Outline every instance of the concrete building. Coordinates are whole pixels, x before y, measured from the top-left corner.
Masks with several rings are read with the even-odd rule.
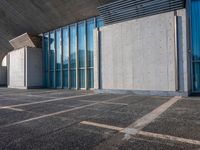
[[[83,1],[79,0],[73,1],[52,0],[48,1],[43,0],[37,2],[29,0],[25,1],[10,1],[2,0],[0,3],[0,17],[1,21],[0,30],[0,61],[6,56],[7,72],[5,70],[5,65],[0,68],[0,85],[7,84],[9,88],[58,88],[96,90],[99,92],[106,92],[137,93],[155,95],[188,95],[200,93],[200,0],[91,0]]]

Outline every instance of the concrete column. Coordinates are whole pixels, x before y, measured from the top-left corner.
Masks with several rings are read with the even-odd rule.
[[[95,28],[94,31],[94,89],[99,89],[100,87],[100,75],[99,77],[100,69],[100,61],[99,63],[100,59],[99,61],[100,53],[100,46],[99,44],[100,40],[99,36],[100,38],[100,32],[98,28]]]

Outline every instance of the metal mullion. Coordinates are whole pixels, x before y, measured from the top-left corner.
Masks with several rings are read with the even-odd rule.
[[[47,85],[49,89],[50,87],[50,32],[48,32],[48,68],[47,73],[48,71],[48,76]]]
[[[70,58],[71,60],[70,55],[70,50],[71,52],[70,47],[70,39],[71,41],[70,36],[70,26],[68,26],[68,42],[67,40],[68,44],[68,58],[69,56],[68,61],[68,89],[71,89],[71,76],[70,78],[71,74],[69,73],[71,73],[70,68],[71,70],[70,63]]]
[[[61,70],[60,68],[61,72],[61,88],[63,88],[63,32],[62,28],[60,29],[61,35],[60,39],[61,39],[60,43],[61,53]]]
[[[56,88],[56,69],[57,55],[56,41],[57,43],[56,35],[56,30],[54,30],[54,49],[55,53],[54,58],[54,88]]]
[[[79,69],[79,64],[78,51],[79,47],[78,49],[78,25],[76,22],[75,26],[76,30],[76,88],[78,91],[79,87],[79,72],[78,67]]]
[[[87,69],[88,65],[88,43],[87,28],[87,21],[84,21],[85,27],[85,47],[86,45],[85,50],[85,88],[87,91],[88,87],[88,73]]]

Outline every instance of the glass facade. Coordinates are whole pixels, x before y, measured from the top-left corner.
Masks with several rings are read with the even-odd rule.
[[[98,18],[93,18],[76,23],[47,33],[44,33],[43,38],[44,63],[45,72],[45,76],[44,83],[46,87],[53,88],[71,88],[77,89],[94,88],[94,41],[93,32],[94,28],[103,26],[105,24],[101,18],[97,17]]]
[[[200,92],[200,0],[192,0],[191,3],[191,13],[192,35],[192,59],[193,77],[193,92]]]

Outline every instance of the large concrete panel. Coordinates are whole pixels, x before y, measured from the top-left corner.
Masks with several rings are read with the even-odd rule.
[[[43,67],[42,63],[43,65],[42,58],[42,49],[38,48],[26,48],[27,54],[27,87],[31,88],[38,87],[42,87],[43,85]]]
[[[177,87],[176,82],[176,61],[180,59],[179,78],[179,88],[183,91],[188,91],[187,78],[187,57],[186,34],[186,19],[185,10],[180,10],[178,13],[178,26],[179,50],[178,48],[180,58],[176,58],[176,36],[174,12],[165,13],[148,17],[106,26],[101,29],[101,69],[101,83],[102,89],[132,90],[157,91],[170,91],[175,92]]]
[[[38,48],[33,48],[26,47],[10,52],[9,55],[9,63],[8,70],[9,70],[8,79],[9,82],[8,87],[13,88],[22,88],[20,89],[35,88],[42,87],[43,81],[42,76],[43,78],[43,74],[42,67],[43,69],[42,60],[42,50]]]
[[[25,72],[25,52],[24,48],[22,48],[18,50],[15,50],[9,53],[9,73],[8,77],[9,79],[9,83],[8,87],[13,88],[24,88],[25,86],[26,77]]]

